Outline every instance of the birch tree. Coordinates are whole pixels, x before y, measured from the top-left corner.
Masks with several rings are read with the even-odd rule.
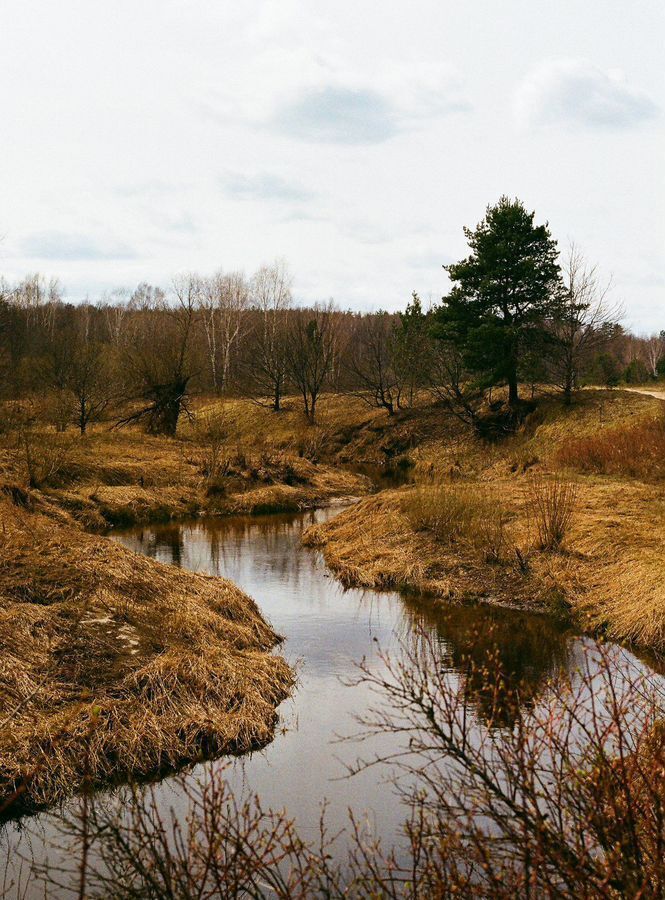
[[[198,280],[196,286],[196,300],[205,336],[210,375],[214,392],[221,393],[227,386],[232,365],[233,353],[242,338],[247,322],[247,315],[250,299],[249,287],[245,276],[239,272],[224,273],[220,271],[212,276]]]
[[[620,306],[610,302],[611,278],[602,283],[595,266],[590,265],[576,245],[571,244],[562,264],[562,273],[564,284],[564,296],[562,309],[552,325],[556,341],[556,350],[553,356],[552,367],[555,383],[562,389],[566,403],[570,403],[573,391],[577,389],[582,366],[605,348],[616,334],[617,323],[622,314]]]
[[[262,265],[252,278],[250,290],[252,303],[258,317],[255,331],[252,336],[252,346],[246,362],[246,374],[253,393],[260,398],[268,397],[271,408],[276,412],[280,411],[288,374],[288,332],[292,301],[291,289],[292,279],[285,261],[279,260],[271,265]]]

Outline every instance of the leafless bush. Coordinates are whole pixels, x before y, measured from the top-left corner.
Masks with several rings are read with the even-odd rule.
[[[33,488],[39,488],[56,485],[72,461],[75,449],[74,441],[67,436],[25,427],[20,430],[18,438],[29,486]]]
[[[319,896],[342,897],[340,871],[332,864],[330,850],[336,839],[327,833],[322,811],[319,841],[310,845],[300,837],[293,821],[283,812],[263,809],[258,796],[239,803],[227,783],[223,767],[218,767],[209,777],[197,783],[187,778],[178,779],[183,801],[178,811],[161,809],[155,789],[128,788],[117,803],[81,804],[78,811],[63,819],[61,830],[65,847],[77,843],[82,849],[92,834],[92,845],[84,869],[82,852],[74,855],[70,870],[57,871],[47,868],[40,873],[46,883],[83,884],[86,891],[79,896],[104,897],[179,898],[214,898],[275,897],[286,900]]]
[[[371,765],[391,763],[404,775],[404,795],[411,811],[411,833],[419,852],[414,869],[419,890],[406,896],[533,897],[659,897],[665,887],[665,776],[665,744],[661,722],[665,702],[662,685],[617,647],[588,648],[578,671],[552,679],[539,703],[521,704],[519,694],[513,695],[514,708],[510,727],[500,727],[506,716],[497,702],[492,716],[484,722],[473,717],[465,684],[479,674],[472,664],[460,680],[450,675],[433,639],[427,638],[399,658],[384,657],[388,673],[376,674],[363,662],[358,680],[379,692],[383,702],[363,720],[363,737],[387,731],[408,736],[408,750],[370,760]],[[502,671],[493,671],[490,658],[483,674],[486,690],[501,696]]]
[[[529,484],[528,513],[537,535],[539,550],[556,550],[561,547],[571,527],[577,504],[578,492],[575,484],[557,477],[532,476]]]
[[[315,463],[320,461],[324,454],[331,437],[330,429],[320,426],[313,427],[310,425],[299,429],[296,434],[294,444],[294,448],[299,456]]]
[[[231,425],[223,411],[218,410],[213,412],[205,412],[197,416],[194,426],[194,437],[201,447],[200,458],[200,464],[204,477],[209,481],[213,481],[223,476],[228,470],[230,463],[227,446],[231,433]]]
[[[2,405],[0,412],[0,437],[6,437],[10,439],[22,430],[29,427],[34,424],[35,418],[35,411],[30,403],[14,402],[7,402]]]
[[[38,400],[38,418],[45,424],[54,426],[58,432],[65,432],[74,417],[74,397],[70,391],[64,389],[50,391]]]
[[[152,789],[131,789],[127,798],[82,807],[80,815],[65,818],[66,835],[90,842],[85,871],[76,859],[68,876],[91,897],[200,898],[224,897],[283,898],[500,898],[661,898],[665,889],[665,742],[661,722],[665,709],[662,687],[621,650],[605,646],[587,650],[578,671],[551,679],[541,697],[525,704],[518,690],[507,697],[502,689],[503,670],[471,653],[460,675],[452,675],[435,637],[421,632],[394,656],[382,654],[380,667],[363,662],[354,681],[376,692],[376,706],[359,721],[360,732],[348,738],[357,742],[381,733],[400,738],[389,752],[357,762],[349,771],[350,776],[371,766],[390,766],[395,786],[406,805],[405,846],[386,850],[360,827],[352,814],[345,836],[328,835],[322,815],[319,840],[306,842],[287,813],[263,810],[259,798],[238,804],[219,769],[202,783],[181,780],[185,803],[165,813]],[[483,695],[496,698],[478,716],[468,684],[483,681]],[[44,871],[47,882],[62,884],[63,872]]]

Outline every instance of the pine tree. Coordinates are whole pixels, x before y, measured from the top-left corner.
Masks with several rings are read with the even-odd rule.
[[[563,300],[563,289],[558,261],[558,250],[547,225],[534,225],[534,212],[529,213],[522,202],[503,196],[495,206],[488,206],[485,217],[474,229],[464,229],[471,252],[467,258],[445,267],[453,284],[451,291],[443,300],[435,315],[437,336],[453,343],[462,353],[466,366],[484,388],[507,383],[509,405],[514,408],[519,402],[518,386],[521,363],[531,358],[535,347],[542,347],[547,323],[560,316]]]

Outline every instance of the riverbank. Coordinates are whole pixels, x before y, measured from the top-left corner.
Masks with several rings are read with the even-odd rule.
[[[665,532],[663,405],[659,399],[624,392],[582,392],[568,408],[557,397],[543,398],[515,435],[488,445],[439,407],[425,404],[391,417],[348,398],[332,398],[322,406],[319,424],[306,427],[296,406],[276,416],[241,400],[224,404],[225,438],[185,427],[177,440],[100,428],[85,437],[44,433],[5,437],[0,462],[0,519],[3,547],[0,581],[1,680],[0,803],[28,808],[51,803],[90,780],[100,783],[130,775],[149,775],[212,753],[242,752],[270,741],[278,703],[289,693],[293,675],[284,661],[270,653],[279,640],[250,599],[230,583],[167,568],[89,533],[115,525],[172,520],[203,513],[218,515],[301,510],[370,492],[370,479],[344,468],[351,462],[409,474],[416,483],[367,497],[306,534],[305,541],[322,548],[327,563],[345,584],[426,592],[446,602],[484,602],[546,612],[585,629],[660,652],[665,650],[665,589],[662,578]],[[562,537],[547,547],[539,536],[536,495],[552,484],[572,487],[573,507]]]
[[[309,529],[303,540],[322,549],[327,564],[346,585],[423,591],[448,602],[483,602],[542,611],[569,619],[582,629],[657,652],[665,652],[665,588],[662,578],[662,561],[665,555],[665,492],[664,477],[665,421],[660,400],[619,392],[597,392],[579,397],[570,409],[555,401],[545,401],[517,435],[492,445],[454,440],[423,443],[411,454],[418,483],[365,499],[324,525]],[[565,513],[569,518],[559,539],[543,540],[544,520]],[[570,510],[558,508],[565,500]]]
[[[245,752],[263,746],[271,739],[276,721],[276,706],[289,694],[295,676],[285,660],[271,652],[282,640],[262,617],[253,600],[228,581],[174,569],[137,554],[107,539],[84,534],[56,505],[17,493],[0,499],[0,704],[0,813],[4,816],[52,805],[87,784],[97,786],[128,778],[153,776],[210,755]]]
[[[84,437],[72,432],[62,434],[34,427],[1,435],[0,484],[0,817],[53,805],[88,782],[98,786],[123,779],[156,775],[206,756],[246,752],[269,743],[276,723],[276,707],[291,691],[294,675],[287,663],[272,652],[281,639],[262,617],[253,600],[230,582],[161,565],[95,534],[116,526],[181,519],[188,516],[295,511],[325,505],[342,496],[367,492],[370,480],[339,468],[314,462],[292,448],[276,448],[237,431],[220,446],[213,430],[185,426],[177,439],[147,435],[135,429],[114,430],[101,425]]]
[[[291,446],[268,445],[234,429],[221,446],[210,435],[183,426],[183,436],[172,438],[148,435],[135,429],[115,430],[100,426],[86,436],[35,429],[25,433],[5,436],[0,449],[0,482],[37,492],[47,503],[62,509],[87,531],[103,532],[110,527],[186,518],[197,514],[220,515],[244,513],[291,512],[318,507],[337,497],[367,493],[370,488],[369,480],[334,466],[319,463]]]

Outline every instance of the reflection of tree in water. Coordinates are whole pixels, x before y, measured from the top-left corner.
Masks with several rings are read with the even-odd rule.
[[[411,597],[404,599],[405,616],[408,620],[408,632],[417,640],[420,629],[435,630],[441,651],[440,664],[458,673],[465,681],[465,695],[483,719],[501,727],[514,724],[518,707],[534,704],[545,687],[548,679],[567,667],[569,662],[569,630],[555,620],[544,615],[486,605],[445,607]]]
[[[182,526],[173,524],[147,528],[134,529],[131,533],[131,539],[128,544],[131,548],[153,559],[158,559],[166,557],[166,561],[180,567],[183,563],[184,547],[184,531]]]
[[[226,518],[208,518],[188,524],[167,524],[134,531],[130,545],[153,558],[160,558],[177,566],[227,577],[236,577],[258,547],[263,553],[263,562],[273,574],[297,588],[303,566],[308,572],[312,563],[301,548],[300,537],[303,529],[317,521],[313,512],[302,514],[273,514],[261,516],[239,515]],[[196,549],[201,553],[201,558],[196,558]]]
[[[533,704],[543,690],[547,678],[567,666],[569,659],[568,632],[549,617],[486,605],[466,606],[444,605],[418,596],[403,596],[401,604],[403,616],[395,631],[404,641],[418,641],[423,629],[436,634],[441,655],[440,664],[464,678],[466,695],[482,718],[500,726],[508,726],[514,722],[517,705]],[[312,576],[312,557],[301,549],[300,534],[309,523],[303,515],[279,514],[259,517],[243,516],[199,521],[191,526],[165,525],[136,535],[143,551],[152,556],[166,557],[175,565],[197,568],[236,579],[242,576],[244,564],[251,563],[260,547],[262,564],[295,592],[301,589],[301,581]],[[361,605],[372,604],[379,622],[385,603],[385,592],[366,591]],[[186,553],[191,552],[195,533],[204,538],[203,565],[193,566]]]
[[[297,588],[303,570],[310,571],[312,561],[307,558],[300,542],[302,531],[310,522],[301,514],[271,514],[263,516],[234,516],[227,519],[207,520],[199,526],[204,531],[208,545],[211,573],[233,577],[242,569],[242,564],[248,562],[257,547],[262,550],[262,562],[273,575]]]
[[[163,525],[145,532],[141,531],[137,536],[143,552],[154,558],[166,555],[169,563],[182,567],[185,548],[184,533],[183,527],[179,525]]]

